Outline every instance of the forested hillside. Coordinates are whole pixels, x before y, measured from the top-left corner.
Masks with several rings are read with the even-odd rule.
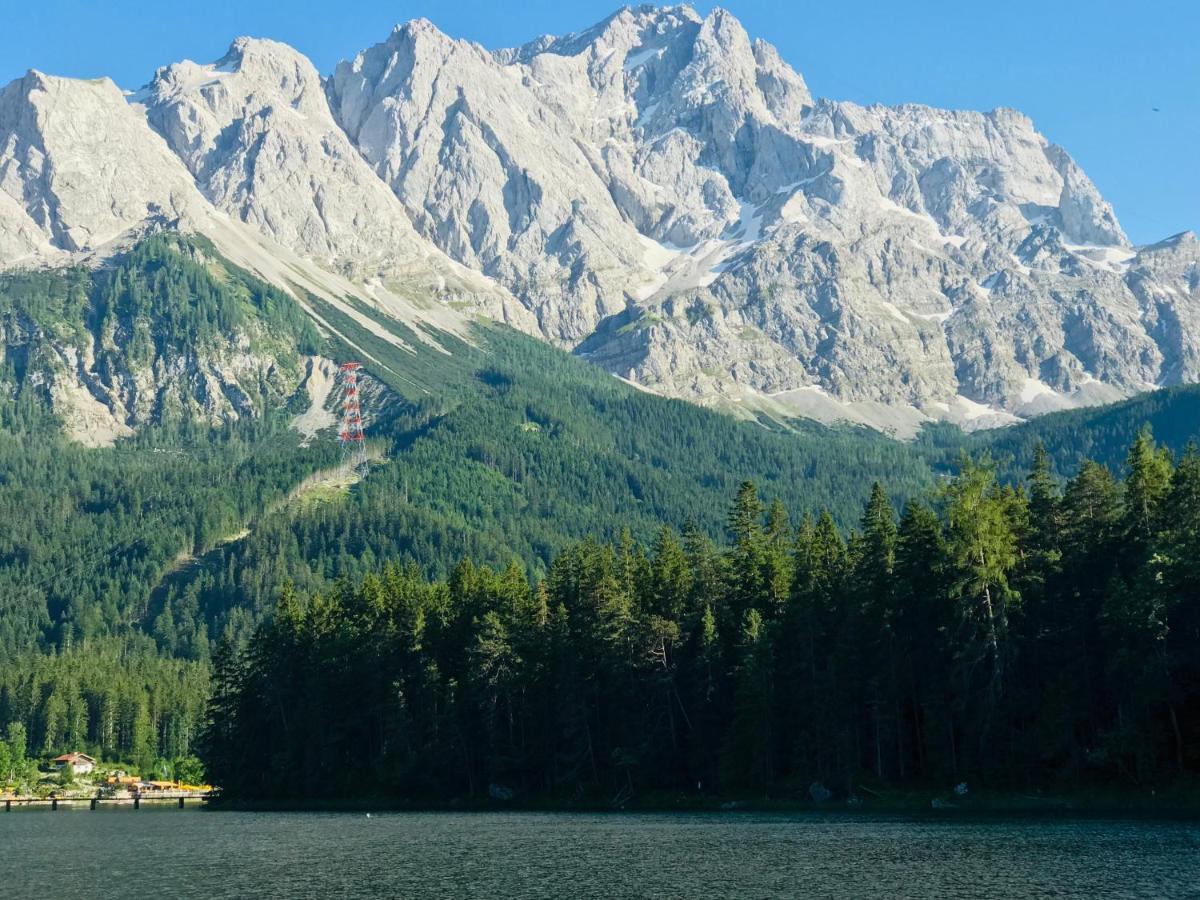
[[[178,624],[183,615],[204,617],[214,635],[224,631],[231,610],[263,610],[273,603],[280,585],[289,581],[306,592],[337,576],[361,577],[389,559],[414,559],[426,575],[446,575],[461,557],[501,568],[515,559],[530,577],[542,577],[555,553],[587,535],[613,540],[623,528],[648,541],[662,521],[680,528],[690,522],[712,538],[721,534],[724,507],[742,477],[753,476],[767,497],[779,497],[795,509],[831,509],[838,522],[848,526],[874,478],[893,477],[898,497],[916,495],[933,483],[931,470],[912,448],[869,432],[797,424],[795,430],[742,422],[686,404],[641,393],[584,363],[514,333],[480,331],[488,353],[480,365],[440,396],[425,398],[369,432],[374,439],[387,442],[386,459],[342,502],[303,510],[283,509],[264,519],[244,540],[222,547],[194,577],[170,583],[165,594]],[[252,626],[239,611],[233,618]]]
[[[1036,450],[1040,445],[1047,452],[1053,471],[1065,479],[1087,459],[1117,471],[1123,465],[1127,451],[1143,427],[1149,425],[1161,444],[1178,452],[1190,442],[1200,440],[1200,385],[1188,385],[1155,391],[1103,407],[1086,408],[1042,416],[1021,424],[1001,429],[978,431],[965,436],[956,428],[943,426],[928,426],[918,440],[935,466],[942,467],[952,462],[963,449],[974,454],[988,452],[998,461],[1002,476],[1009,481],[1019,480],[1032,464]]]
[[[545,579],[532,585],[519,565],[496,571],[463,561],[446,581],[427,582],[417,568],[400,564],[304,598],[285,588],[275,612],[240,653],[225,644],[217,656],[205,756],[212,774],[235,797],[391,796],[429,798],[505,796],[626,799],[647,791],[805,796],[814,781],[845,798],[889,784],[980,784],[1023,788],[1104,783],[1155,785],[1200,771],[1200,455],[1192,448],[1177,464],[1145,432],[1130,449],[1124,483],[1090,461],[1060,490],[1039,453],[1025,489],[1001,485],[990,463],[969,461],[927,501],[911,500],[898,518],[885,489],[875,485],[854,534],[844,535],[829,515],[802,516],[794,528],[780,503],[765,509],[753,484],[743,483],[727,519],[728,542],[718,548],[700,531],[663,528],[650,543],[585,541],[558,555]]]
[[[49,752],[81,743],[106,757],[150,761],[188,754],[205,693],[210,644],[224,632],[244,640],[289,579],[311,591],[343,575],[358,577],[392,558],[413,558],[428,575],[444,574],[461,555],[500,566],[516,558],[532,575],[543,573],[552,554],[589,533],[612,536],[620,519],[647,537],[660,518],[681,525],[692,516],[709,534],[719,533],[723,505],[744,470],[796,505],[828,505],[847,516],[868,480],[892,470],[906,489],[921,490],[929,471],[907,448],[875,435],[815,428],[788,433],[643,394],[577,360],[515,333],[481,326],[469,340],[437,334],[448,353],[432,348],[403,324],[363,309],[413,349],[402,349],[316,298],[308,298],[345,337],[319,337],[293,301],[219,259],[210,248],[163,235],[139,246],[110,269],[0,275],[6,333],[0,438],[0,513],[9,524],[0,537],[0,723],[23,723],[33,752]],[[305,447],[287,424],[308,398],[289,395],[299,378],[246,393],[244,413],[216,427],[193,399],[205,397],[154,368],[178,350],[202,367],[209,351],[246,343],[239,335],[263,336],[277,370],[299,373],[301,353],[316,351],[337,359],[367,357],[372,384],[369,438],[383,455],[364,482],[322,504],[289,503],[288,493],[312,474],[338,464],[338,451],[329,433]],[[90,355],[108,360],[94,372],[100,391],[142,363],[174,405],[139,406],[146,424],[111,447],[86,448],[63,437],[64,410],[52,385],[76,372],[67,362]],[[164,692],[166,678],[126,677],[175,657],[187,659],[196,669]],[[50,654],[47,665],[31,665],[37,654]]]
[[[408,579],[449,578],[462,558],[540,584],[551,575],[555,559],[581,540],[618,541],[623,533],[649,547],[663,525],[708,541],[724,537],[726,507],[745,479],[798,516],[826,513],[843,535],[855,525],[874,481],[883,482],[892,505],[934,496],[964,445],[977,455],[991,446],[1003,480],[1026,469],[1035,440],[1047,444],[1054,470],[1067,475],[1088,452],[1113,465],[1147,419],[1177,452],[1197,432],[1196,391],[1161,393],[1106,410],[1049,416],[1017,429],[964,437],[955,429],[934,429],[912,444],[897,443],[870,431],[790,422],[747,422],[636,390],[578,359],[500,327],[479,325],[461,334],[423,335],[365,305],[358,320],[313,296],[303,298],[337,334],[319,333],[293,299],[229,265],[204,244],[162,235],[138,246],[110,269],[0,275],[0,318],[6,334],[0,382],[0,542],[0,734],[8,723],[24,726],[32,752],[84,749],[149,766],[193,753],[215,641],[242,645],[262,623],[287,585],[304,597],[356,583],[388,566],[412,566]],[[362,359],[368,376],[369,438],[377,458],[363,481],[310,503],[296,498],[304,479],[337,466],[340,454],[329,432],[307,443],[288,424],[310,402],[300,385],[304,354],[335,360]],[[87,448],[64,437],[65,411],[53,386],[79,374],[81,358],[100,362],[83,368],[138,427],[110,447]],[[242,381],[170,378],[170,359],[185,355],[184,374],[224,372],[208,363],[239,348],[266,365]],[[723,625],[726,638],[742,627],[740,621]]]
[[[354,340],[319,340],[292,300],[226,265],[196,261],[194,247],[162,236],[137,247],[113,270],[5,276],[0,282],[10,321],[36,322],[37,346],[7,346],[0,502],[14,526],[5,532],[0,573],[12,599],[0,623],[0,646],[14,649],[75,643],[151,623],[163,608],[150,599],[160,585],[165,598],[216,575],[212,566],[183,568],[187,577],[171,577],[180,557],[203,556],[252,523],[251,535],[223,550],[218,570],[238,572],[237,583],[215,583],[219,609],[270,603],[278,582],[369,571],[377,559],[409,554],[431,573],[442,573],[462,554],[495,564],[519,557],[531,572],[543,571],[553,551],[587,534],[613,535],[611,523],[623,517],[644,537],[660,519],[681,524],[691,516],[711,535],[720,531],[720,508],[745,472],[796,506],[828,506],[846,523],[868,480],[891,471],[901,491],[918,492],[929,479],[927,468],[908,448],[867,432],[798,427],[794,432],[737,422],[684,403],[645,395],[574,359],[514,333],[481,327],[470,342],[441,333],[449,354],[426,347],[406,326],[371,313],[416,351],[399,348],[324,304],[321,314]],[[84,449],[57,434],[55,397],[31,365],[16,370],[17,349],[50,372],[56,362],[55,341],[68,333],[81,347],[106,346],[116,365],[127,356],[162,357],[178,346],[196,350],[236,334],[251,318],[275,336],[279,364],[294,367],[301,352],[319,350],[342,359],[368,352],[368,372],[394,393],[376,393],[380,408],[369,410],[371,439],[383,448],[383,461],[359,490],[337,503],[306,511],[274,503],[291,486],[338,459],[329,434],[304,449],[286,422],[300,399],[260,394],[261,412],[217,427],[178,413],[109,448]],[[203,657],[207,641],[177,615],[185,655]],[[104,336],[146,334],[149,345],[136,353]]]
[[[0,274],[0,422],[8,432],[27,433],[53,421],[76,440],[101,447],[146,425],[215,424],[255,415],[292,394],[300,380],[300,354],[314,352],[322,342],[313,323],[287,294],[225,263],[205,240],[163,233],[144,239],[109,267],[91,271],[80,268],[20,271]]]
[[[312,323],[287,295],[220,263],[203,245],[161,234],[143,241],[110,269],[18,273],[0,278],[0,512],[8,526],[0,534],[0,588],[7,600],[0,618],[0,652],[11,653],[123,634],[143,618],[150,589],[182,557],[203,553],[237,530],[315,466],[335,458],[326,446],[298,455],[298,440],[287,428],[289,402],[300,380],[301,354],[316,349],[320,339]],[[110,448],[87,448],[64,438],[61,428],[78,410],[77,390],[114,426],[131,435]],[[260,359],[264,366],[238,370],[229,356]]]

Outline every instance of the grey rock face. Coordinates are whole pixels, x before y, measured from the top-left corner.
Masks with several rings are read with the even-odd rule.
[[[151,220],[187,225],[207,206],[184,169],[164,143],[154,137],[111,80],[85,81],[52,77],[33,71],[0,91],[0,253],[0,265],[39,253],[52,260],[57,254],[96,249]]]
[[[1058,408],[1110,400],[1158,385],[1200,380],[1199,247],[1191,233],[1148,247],[1132,248],[1111,208],[1073,160],[1016,111],[954,112],[913,105],[892,108],[814,99],[801,76],[721,9],[703,17],[685,6],[625,8],[587,31],[495,51],[445,36],[426,20],[408,22],[322,79],[304,56],[275,42],[241,39],[214,65],[181,63],[159,70],[151,84],[126,100],[111,82],[80,82],[32,74],[0,91],[0,264],[63,260],[99,250],[150,224],[208,233],[227,256],[280,284],[302,283],[336,299],[354,292],[398,317],[454,327],[442,312],[478,311],[558,343],[651,390],[708,402],[870,422],[906,432],[930,417],[988,426]]]
[[[528,314],[503,287],[455,262],[415,232],[401,205],[369,168],[332,118],[319,76],[303,55],[274,42],[239,39],[219,63],[203,66],[185,62],[160,70],[149,86],[127,97],[110,80],[84,81],[31,73],[0,90],[0,266],[63,263],[120,248],[146,229],[168,228],[205,234],[232,257],[285,288],[297,284],[341,297],[356,290],[369,302],[430,307],[432,299],[474,309],[529,329]]]
[[[733,17],[718,12],[704,21],[686,8],[624,10],[587,32],[494,53],[444,36],[425,20],[399,27],[386,41],[339,65],[328,85],[335,115],[377,172],[404,203],[419,230],[455,258],[502,281],[535,312],[544,335],[570,345],[589,334],[601,320],[654,293],[662,281],[663,261],[673,255],[656,241],[688,243],[719,236],[740,216],[739,190],[766,196],[780,173],[770,163],[790,141],[773,125],[777,116],[797,113],[810,100],[806,87],[766,46],[755,49]]]
[[[453,261],[415,232],[402,206],[368,166],[332,118],[319,74],[307,59],[285,44],[239,37],[224,58],[208,67],[185,62],[161,69],[148,87],[134,98],[145,105],[148,120],[188,168],[205,197],[219,209],[256,228],[272,240],[354,280],[381,279],[403,292],[426,296],[471,295],[498,308],[512,299],[503,289]]]
[[[404,203],[418,228],[455,258],[497,278],[536,314],[541,332],[621,375],[671,395],[758,402],[816,390],[839,403],[895,405],[925,416],[991,423],[1197,378],[1195,322],[1176,272],[1195,260],[1186,246],[1172,264],[1131,248],[1111,208],[1064,150],[1048,143],[1018,111],[954,112],[913,105],[888,108],[812,99],[801,77],[722,9],[702,19],[689,7],[624,9],[588,31],[496,52],[446,37],[424,20],[399,27],[387,41],[340,65],[327,86],[335,114],[364,156]]]
[[[1137,299],[1142,320],[1162,354],[1160,369],[1163,383],[1184,383],[1196,381],[1200,376],[1200,341],[1196,338],[1200,331],[1200,243],[1193,232],[1186,232],[1141,249],[1131,262],[1125,281]]]
[[[267,405],[276,405],[294,394],[302,378],[298,356],[253,321],[237,333],[202,347],[189,347],[178,353],[131,351],[136,329],[128,322],[114,322],[90,331],[79,323],[49,328],[14,312],[0,322],[0,361],[14,356],[26,362],[21,374],[25,388],[43,394],[51,409],[62,419],[67,436],[88,446],[106,446],[147,424],[191,420],[214,424],[261,415]],[[12,390],[16,385],[3,384],[0,390]]]

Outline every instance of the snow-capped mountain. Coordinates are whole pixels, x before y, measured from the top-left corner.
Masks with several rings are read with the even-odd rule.
[[[167,66],[143,89],[124,97],[114,85],[28,75],[0,93],[0,264],[93,252],[152,222],[210,234],[224,252],[274,281],[337,296],[352,293],[406,318],[435,316],[426,298],[493,316],[577,351],[615,373],[661,393],[827,419],[848,418],[908,432],[925,418],[945,418],[978,426],[1200,378],[1200,248],[1190,232],[1148,247],[1131,247],[1110,207],[1064,149],[1049,144],[1020,112],[951,112],[913,105],[891,108],[813,99],[802,77],[723,9],[702,17],[688,7],[623,9],[587,31],[496,51],[449,38],[424,19],[408,23],[322,79],[303,55],[275,42],[239,39],[217,64]]]

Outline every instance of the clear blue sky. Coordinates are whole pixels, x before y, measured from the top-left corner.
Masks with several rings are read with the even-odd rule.
[[[910,0],[788,2],[784,0],[724,0],[750,33],[773,42],[819,96],[882,103],[918,102],[956,108],[1016,107],[1029,114],[1049,139],[1065,146],[1101,188],[1134,242],[1151,242],[1186,229],[1200,230],[1200,3],[1195,0],[1145,0],[1140,4],[1102,0]],[[469,38],[491,48],[519,44],[539,34],[580,30],[618,8],[618,0],[406,0],[351,2],[299,0],[204,0],[179,4],[133,0],[5,0],[0,6],[0,84],[33,69],[81,78],[108,75],[125,88],[144,84],[158,66],[185,58],[208,62],[221,56],[235,36],[247,34],[286,41],[307,54],[327,74],[337,61],[385,38],[393,24],[424,15],[452,36]],[[700,1],[694,5],[704,13],[714,4]]]

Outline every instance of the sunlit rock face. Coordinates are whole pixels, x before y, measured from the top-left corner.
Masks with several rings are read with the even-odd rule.
[[[494,317],[557,343],[655,391],[710,402],[911,427],[931,417],[976,427],[1200,378],[1199,250],[1190,233],[1142,249],[1129,244],[1112,210],[1065,150],[1048,143],[1018,111],[954,112],[915,105],[869,106],[813,98],[801,76],[721,9],[703,18],[689,7],[623,9],[587,31],[496,51],[446,36],[424,19],[405,24],[322,79],[307,59],[282,43],[240,38],[217,63],[168,65],[142,90],[124,97],[111,82],[82,82],[31,74],[0,92],[0,262],[65,258],[105,246],[147,223],[224,234],[224,220],[256,235],[253,260],[278,248],[362,288],[418,305],[430,299]]]
[[[869,107],[812,98],[801,76],[723,10],[702,18],[689,7],[626,9],[585,32],[494,52],[445,36],[426,20],[399,26],[386,41],[339,65],[327,86],[335,115],[362,155],[402,201],[419,230],[455,258],[503,282],[536,316],[541,332],[620,374],[667,393],[700,398],[765,399],[804,410],[817,395],[837,402],[907,407],[925,416],[988,424],[1200,377],[1195,360],[1194,285],[1159,283],[1166,270],[1129,244],[1108,204],[1065,151],[1048,143],[1018,111],[954,112],[919,106]],[[1179,324],[1157,306],[1177,293],[1180,310]],[[1185,250],[1172,271],[1197,263]]]

